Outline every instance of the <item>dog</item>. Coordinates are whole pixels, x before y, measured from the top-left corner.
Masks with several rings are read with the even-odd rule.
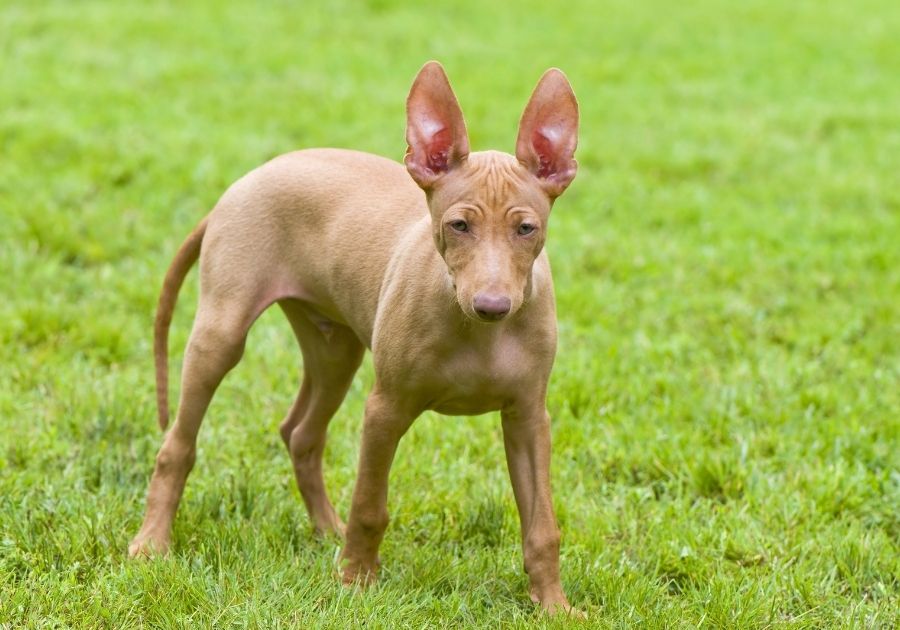
[[[388,473],[400,438],[424,409],[452,415],[471,415],[500,410],[507,461],[522,528],[523,554],[532,600],[549,612],[572,611],[559,579],[560,534],[552,506],[550,482],[550,423],[545,396],[556,349],[556,312],[550,267],[544,247],[551,207],[576,175],[578,102],[563,72],[550,68],[539,81],[522,115],[514,155],[495,151],[471,152],[463,115],[441,64],[431,61],[419,71],[408,95],[405,166],[373,154],[337,149],[302,150],[277,157],[235,182],[180,247],[165,277],[156,316],[154,345],[159,422],[164,431],[168,421],[167,336],[178,292],[189,269],[200,258],[200,300],[184,359],[181,392],[176,421],[165,435],[150,483],[144,522],[128,548],[131,558],[168,552],[173,519],[195,457],[198,428],[217,386],[242,356],[249,327],[264,309],[277,302],[290,322],[302,352],[304,373],[300,391],[279,431],[291,457],[298,486],[316,532],[343,535],[340,569],[344,584],[368,583],[376,579],[379,546],[388,523],[387,499]],[[373,354],[376,381],[366,401],[358,473],[346,528],[328,499],[321,471],[328,423],[343,400],[367,347]]]

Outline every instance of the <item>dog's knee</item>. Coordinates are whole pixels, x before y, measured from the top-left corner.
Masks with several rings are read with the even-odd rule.
[[[239,361],[243,354],[244,348],[244,336],[242,330],[227,328],[204,328],[191,337],[186,352],[207,360],[213,360],[220,364],[232,367]]]
[[[240,361],[244,353],[247,326],[218,322],[214,324],[200,324],[193,330],[187,346],[185,357],[185,368],[197,378],[201,378],[205,384],[215,385],[231,369]]]
[[[182,475],[186,476],[192,469],[196,460],[196,447],[192,444],[183,441],[176,438],[168,438],[157,455],[155,467],[158,474],[167,477],[175,475]]]
[[[291,417],[287,417],[279,426],[279,434],[283,442],[290,452],[290,438],[295,426],[292,421]]]

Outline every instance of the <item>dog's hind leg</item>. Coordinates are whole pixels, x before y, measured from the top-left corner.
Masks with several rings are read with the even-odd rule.
[[[215,391],[224,377],[239,361],[243,353],[247,332],[258,312],[256,305],[219,304],[205,295],[201,300],[184,358],[180,400],[176,421],[167,433],[157,458],[148,493],[146,512],[142,527],[129,546],[129,555],[133,557],[167,552],[170,542],[172,523],[189,473],[195,461],[197,435],[204,415]]]
[[[349,328],[323,319],[317,320],[295,300],[284,300],[279,303],[293,327],[303,355],[303,378],[300,391],[290,411],[280,427],[280,432],[290,454],[298,487],[316,532],[321,534],[332,533],[343,535],[344,525],[336,513],[327,495],[322,473],[322,461],[328,424],[343,400],[362,359],[365,348]]]

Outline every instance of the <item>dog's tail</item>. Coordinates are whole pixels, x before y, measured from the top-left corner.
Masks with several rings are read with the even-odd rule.
[[[169,421],[168,388],[168,334],[179,291],[188,272],[199,257],[202,241],[207,227],[208,217],[205,217],[195,228],[183,242],[170,265],[165,277],[159,299],[154,323],[154,354],[158,418],[160,429],[165,430]]]

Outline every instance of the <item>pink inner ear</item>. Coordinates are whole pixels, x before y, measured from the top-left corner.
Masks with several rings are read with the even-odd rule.
[[[432,135],[428,143],[427,150],[426,164],[428,169],[435,173],[439,173],[446,172],[449,167],[449,152],[451,145],[450,131],[445,127]]]
[[[539,163],[536,175],[540,178],[548,178],[557,172],[557,169],[554,158],[554,147],[551,140],[539,130],[535,130],[532,136],[532,145],[539,159]]]

